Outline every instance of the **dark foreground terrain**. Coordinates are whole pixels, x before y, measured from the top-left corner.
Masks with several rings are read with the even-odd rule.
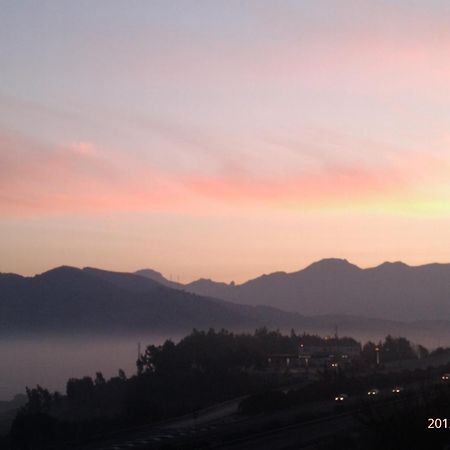
[[[94,379],[88,377],[68,380],[65,393],[51,392],[39,386],[27,390],[27,403],[18,410],[9,433],[0,439],[1,449],[16,450],[109,450],[130,448],[162,450],[166,449],[343,449],[444,449],[449,442],[450,426],[450,364],[432,368],[437,357],[441,360],[450,353],[444,348],[430,354],[424,347],[413,347],[406,339],[388,337],[378,344],[366,343],[362,348],[351,338],[322,338],[312,335],[283,334],[261,329],[252,334],[235,334],[225,331],[194,332],[176,344],[168,340],[161,346],[149,345],[137,361],[135,374],[128,378],[123,371],[108,380],[99,372]],[[429,429],[429,418],[439,419]],[[357,349],[351,355],[343,352]]]

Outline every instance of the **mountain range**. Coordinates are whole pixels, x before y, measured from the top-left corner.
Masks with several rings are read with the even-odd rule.
[[[294,273],[277,272],[259,277],[241,284],[220,283],[203,279],[187,284],[176,283],[166,279],[157,271],[146,269],[133,273],[112,272],[93,268],[78,268],[63,266],[32,277],[26,277],[14,274],[0,274],[0,334],[24,334],[72,333],[117,334],[159,333],[163,335],[181,335],[195,328],[206,329],[211,327],[250,331],[262,326],[272,328],[331,334],[337,325],[341,333],[357,336],[362,339],[382,337],[387,334],[403,335],[431,345],[450,342],[450,265],[440,264],[412,267],[402,263],[385,263],[372,269],[362,269],[344,260],[329,259],[320,261]]]
[[[385,263],[373,268],[363,269],[343,259],[330,258],[316,262],[301,270],[292,273],[276,272],[258,277],[241,284],[229,284],[202,279],[183,285],[167,280],[159,273],[151,270],[141,270],[136,273],[171,287],[206,296],[219,298],[240,304],[255,305],[266,305],[309,316],[326,314],[341,315],[359,315],[381,319],[407,321],[450,319],[450,264],[431,264],[413,267],[401,262]]]
[[[237,329],[246,329],[266,325],[281,327],[293,326],[300,319],[300,315],[293,315],[271,307],[238,305],[223,300],[204,297],[191,293],[171,288],[155,281],[135,274],[114,272],[91,268],[81,269],[63,266],[32,277],[24,277],[14,274],[0,274],[0,333],[86,332],[99,333],[132,333],[144,331],[154,333],[166,332],[183,333],[188,332],[193,328],[207,329],[211,327]]]

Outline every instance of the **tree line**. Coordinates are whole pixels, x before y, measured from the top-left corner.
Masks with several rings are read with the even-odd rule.
[[[136,373],[128,377],[123,370],[108,380],[99,372],[93,377],[73,378],[68,380],[65,394],[51,392],[40,386],[27,390],[28,402],[18,413],[13,423],[10,434],[11,448],[19,450],[45,448],[49,443],[73,441],[86,437],[133,425],[146,424],[188,413],[193,413],[199,409],[235,397],[267,391],[282,379],[264,376],[264,369],[268,363],[268,355],[279,353],[297,353],[300,343],[312,344],[325,343],[321,337],[304,333],[296,334],[293,330],[287,335],[261,327],[253,333],[233,333],[226,330],[194,331],[177,343],[167,339],[162,345],[148,345],[136,363]],[[406,339],[387,337],[384,342],[379,344],[385,357],[417,357],[417,353]],[[368,343],[363,348],[362,356],[370,362],[376,344]],[[341,338],[342,343],[357,342],[351,338]]]

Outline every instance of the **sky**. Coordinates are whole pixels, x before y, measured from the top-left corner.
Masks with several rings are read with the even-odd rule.
[[[448,1],[320,1],[138,1],[0,0],[0,271],[32,275],[60,265],[89,266],[128,271],[149,267],[183,283],[201,277],[238,282],[277,270],[294,271],[324,257],[343,257],[364,268],[397,259],[413,265],[431,262],[450,262],[450,10]]]

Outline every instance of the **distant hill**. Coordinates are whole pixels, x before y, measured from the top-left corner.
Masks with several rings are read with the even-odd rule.
[[[203,297],[198,295],[170,288],[150,279],[135,274],[112,272],[91,268],[79,269],[71,267],[60,267],[33,277],[23,277],[12,274],[0,274],[0,333],[86,332],[106,333],[161,332],[189,332],[193,327],[205,329],[209,328],[252,329],[259,326],[284,327],[293,326],[301,321],[301,316],[289,314],[273,308],[237,305],[221,300]]]
[[[292,287],[300,275],[280,273],[264,276],[239,286],[203,280],[174,289],[143,275],[106,271],[94,268],[81,269],[63,266],[33,277],[24,277],[13,274],[0,274],[0,335],[67,333],[72,334],[142,334],[181,335],[193,329],[224,328],[237,331],[251,331],[260,326],[287,331],[293,328],[298,332],[332,334],[337,325],[341,334],[351,335],[363,340],[383,338],[386,334],[403,335],[422,343],[434,346],[450,342],[450,320],[421,320],[413,323],[368,317],[369,312],[359,315],[333,313],[333,304],[325,314],[306,315],[281,310],[272,306],[241,304],[188,292],[193,286],[197,289],[214,289],[214,293],[227,291],[248,293],[254,282],[260,292],[266,290],[269,295],[262,293],[260,297],[262,302],[271,298],[270,294],[277,291],[284,292],[285,286]],[[332,260],[313,265],[303,271],[304,280],[317,280],[315,285],[308,281],[310,290],[314,286],[321,292],[328,292],[331,298],[341,298],[333,295],[333,291],[339,293],[341,286],[323,278],[324,272],[331,281],[343,276],[347,280],[365,273],[373,274],[373,269],[364,271],[343,261]],[[379,277],[384,271],[391,273],[389,265],[382,265],[375,272]],[[295,297],[299,302],[302,297]]]
[[[161,273],[151,269],[143,269],[135,272],[136,275],[139,275],[144,277],[155,281],[167,287],[170,287],[176,289],[184,289],[184,285],[183,284],[171,281],[165,278]]]
[[[386,262],[374,268],[362,269],[342,259],[324,259],[309,266],[302,270],[293,273],[277,272],[259,277],[239,285],[221,283],[203,279],[181,286],[182,289],[201,295],[220,298],[242,304],[257,305],[262,304],[307,315],[329,314],[340,315],[353,315],[404,321],[450,319],[450,264],[431,264],[413,267],[400,262],[390,263]],[[150,273],[141,275],[152,277]]]

